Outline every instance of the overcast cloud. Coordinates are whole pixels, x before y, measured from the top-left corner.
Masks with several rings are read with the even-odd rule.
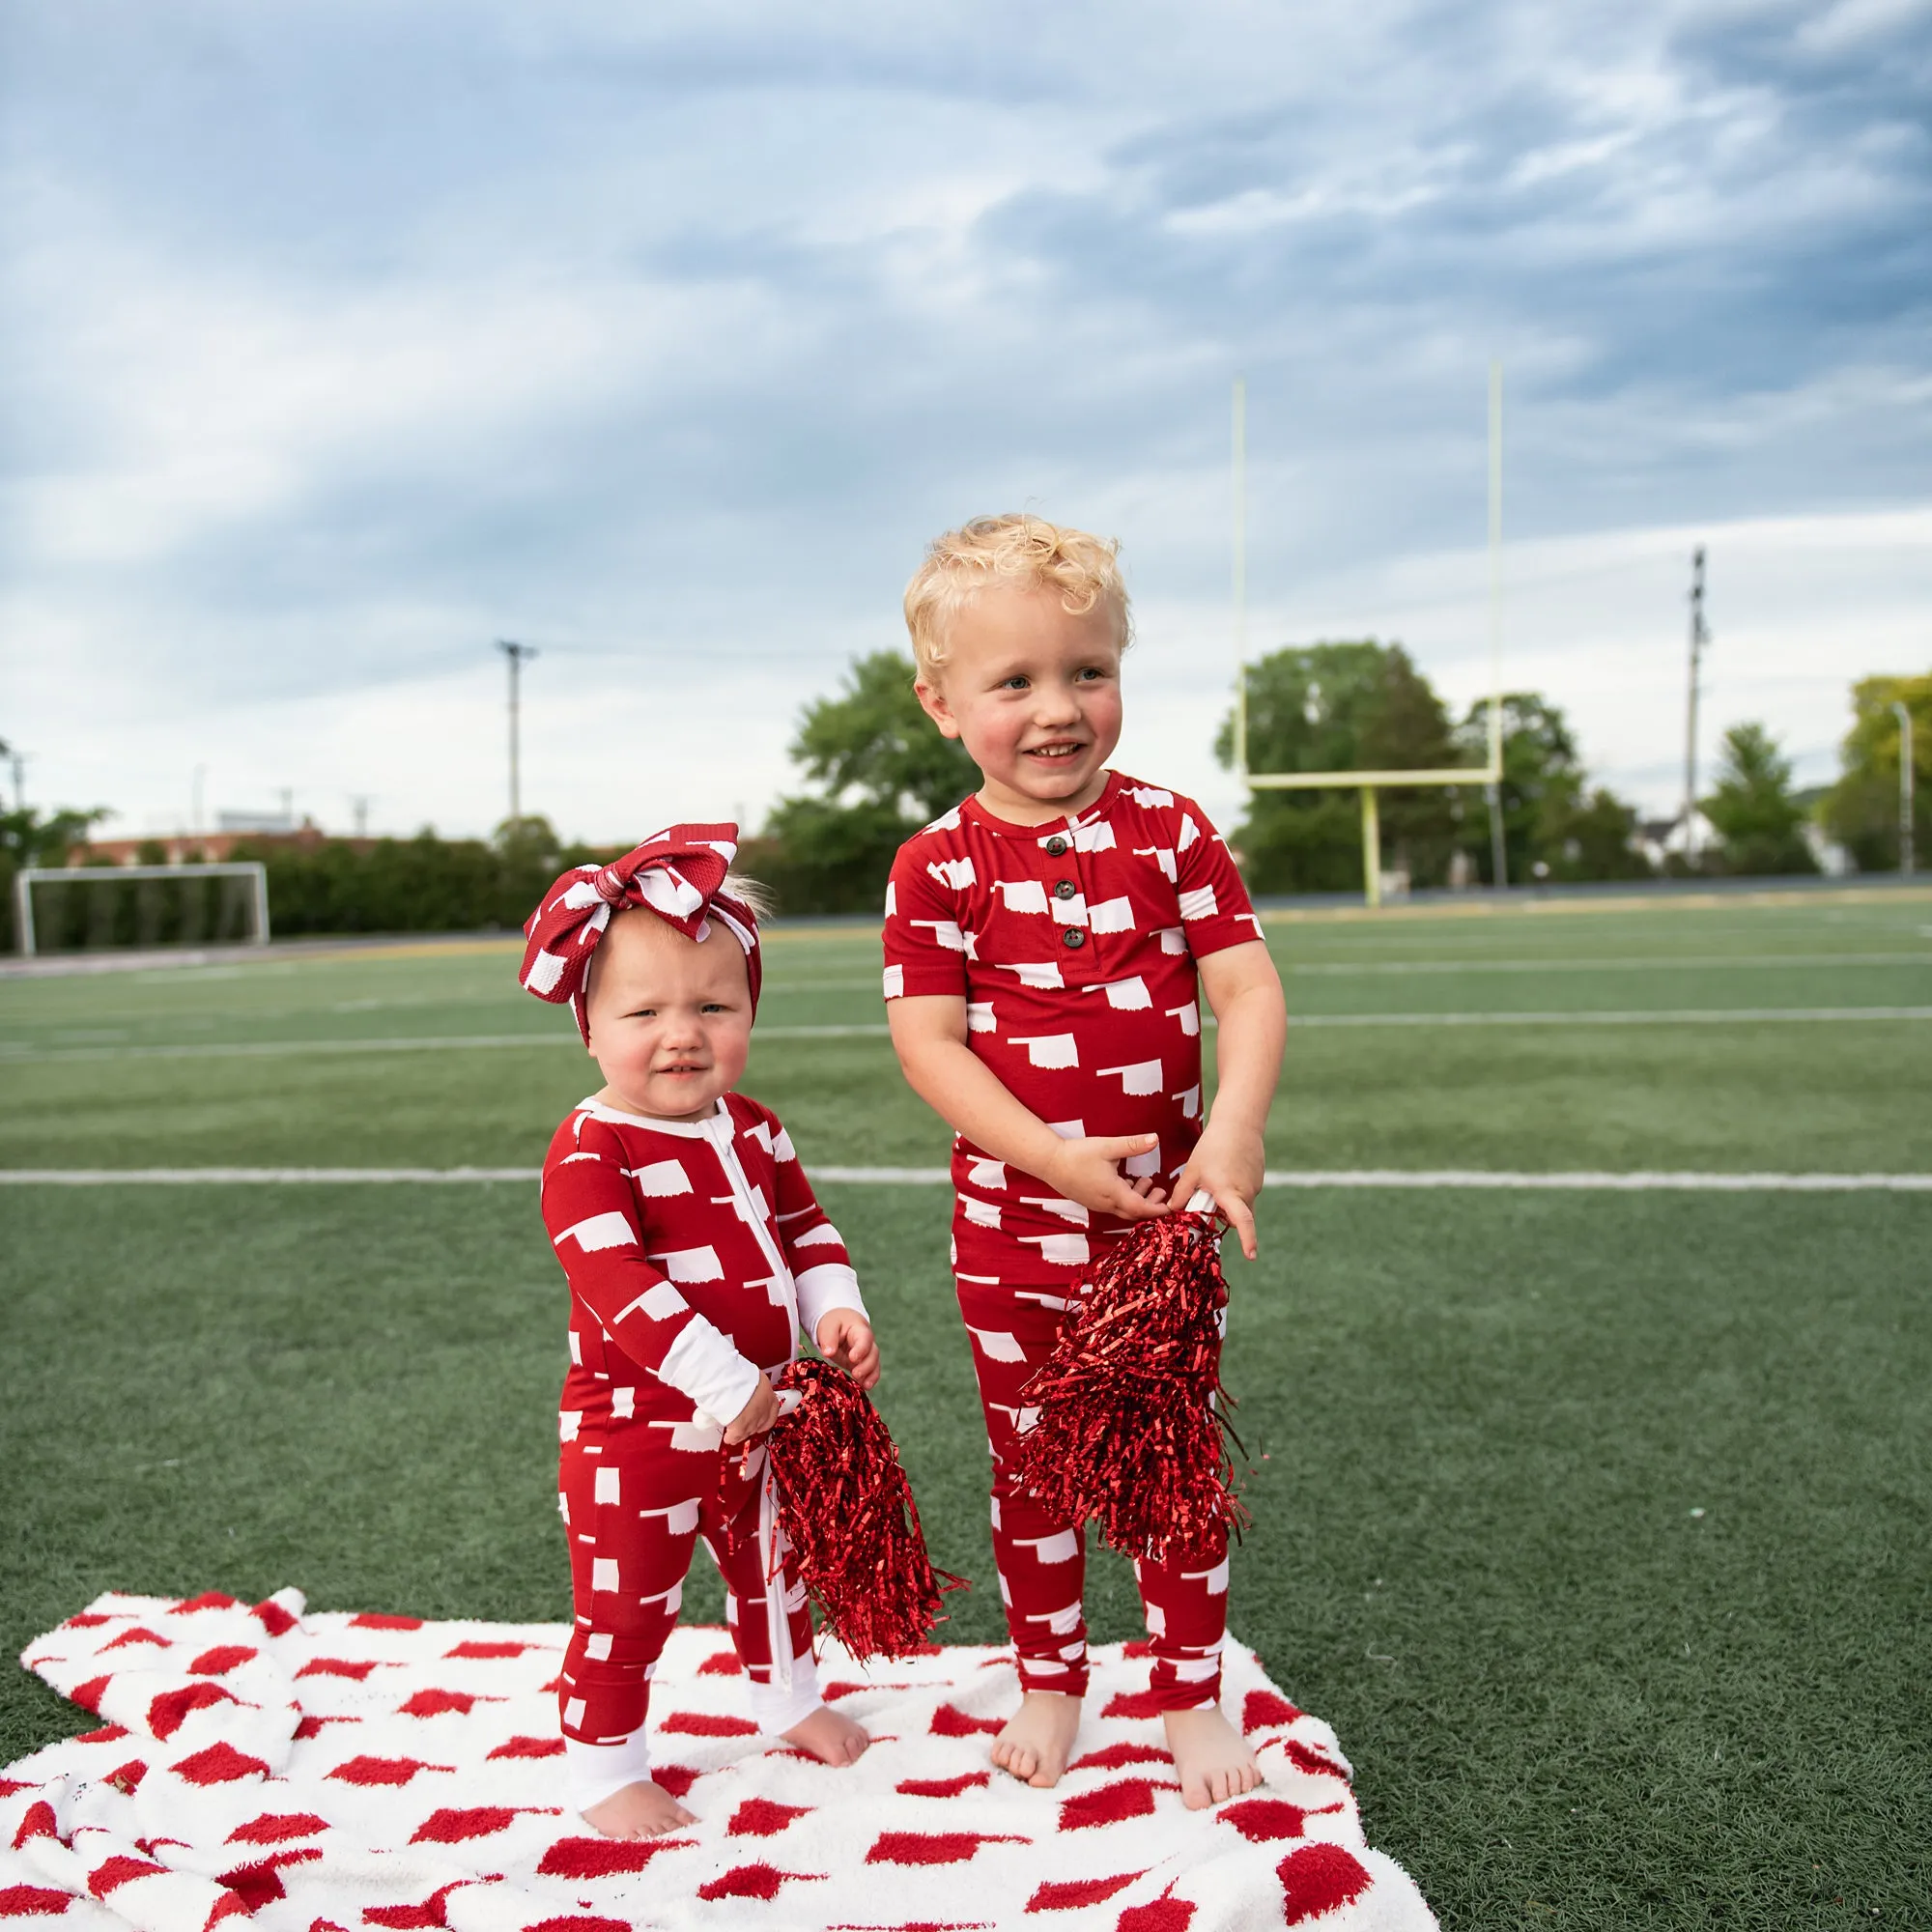
[[[1711,728],[1763,717],[1817,781],[1830,776],[1853,676],[1932,664],[1932,6],[1902,0],[1784,4],[1097,5],[1060,8],[562,4],[2,0],[0,733],[27,749],[36,802],[113,805],[124,833],[184,824],[197,764],[212,811],[278,798],[340,830],[362,793],[381,828],[486,831],[504,811],[501,636],[529,639],[525,799],[568,833],[617,839],[671,817],[761,811],[791,780],[783,752],[797,709],[856,652],[899,642],[897,595],[926,538],[976,511],[1025,505],[1121,536],[1141,613],[1123,764],[1239,810],[1208,750],[1230,682],[1228,388],[1249,379],[1252,645],[1363,634],[1402,639],[1460,705],[1485,688],[1485,369],[1508,372],[1506,676],[1568,706],[1598,774],[1651,808],[1677,792],[1689,549],[1711,547]]]

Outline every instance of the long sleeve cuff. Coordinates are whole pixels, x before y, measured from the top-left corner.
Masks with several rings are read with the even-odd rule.
[[[761,1370],[747,1359],[716,1326],[697,1315],[683,1328],[668,1350],[657,1372],[663,1381],[689,1397],[697,1406],[722,1426],[728,1426],[753,1398]]]
[[[815,1343],[817,1325],[824,1315],[836,1309],[849,1309],[869,1321],[854,1269],[844,1263],[824,1263],[796,1273],[795,1280],[801,1327]]]

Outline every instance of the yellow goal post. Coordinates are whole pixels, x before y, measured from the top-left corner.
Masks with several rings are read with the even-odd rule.
[[[1234,594],[1237,665],[1233,737],[1234,769],[1249,790],[1358,790],[1361,803],[1365,904],[1375,908],[1382,903],[1378,794],[1381,789],[1481,785],[1490,793],[1494,877],[1498,886],[1507,885],[1499,793],[1502,772],[1501,607],[1502,378],[1500,364],[1491,364],[1489,391],[1489,623],[1491,685],[1486,763],[1482,765],[1435,768],[1260,773],[1250,770],[1247,750],[1246,529],[1246,385],[1243,377],[1235,380],[1233,407],[1234,534]]]

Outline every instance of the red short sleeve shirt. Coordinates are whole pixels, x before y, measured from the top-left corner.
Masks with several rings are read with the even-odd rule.
[[[1066,1137],[1157,1132],[1159,1148],[1125,1164],[1129,1174],[1177,1176],[1199,1137],[1203,1118],[1198,958],[1261,937],[1261,927],[1225,844],[1203,810],[1186,797],[1110,772],[1102,798],[1078,817],[1021,827],[992,816],[972,797],[906,841],[893,866],[884,924],[885,998],[952,995],[965,1000],[971,1048],[1027,1107]],[[1098,1246],[1126,1224],[1090,1211],[959,1138],[953,1154],[955,1267],[966,1278],[986,1282],[1056,1282],[1077,1277]]]

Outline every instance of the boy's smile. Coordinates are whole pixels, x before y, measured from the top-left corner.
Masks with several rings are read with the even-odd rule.
[[[915,684],[922,704],[943,734],[959,739],[983,774],[980,801],[994,815],[1025,825],[1080,812],[1100,798],[1122,724],[1120,674],[1122,625],[1120,614],[1103,599],[1083,614],[1068,612],[1057,589],[1001,585],[979,592],[954,617],[948,632],[946,662]]]

